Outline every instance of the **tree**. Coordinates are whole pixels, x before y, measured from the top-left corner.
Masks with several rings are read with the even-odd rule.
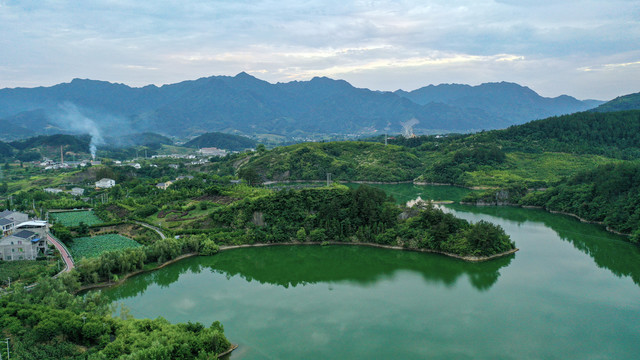
[[[78,226],[77,229],[77,231],[78,235],[82,236],[86,236],[88,233],[88,225],[81,221]]]
[[[301,227],[296,233],[296,237],[298,241],[303,242],[305,242],[307,237],[307,235],[306,231],[304,227]]]
[[[238,172],[238,176],[242,179],[244,179],[249,185],[253,185],[261,183],[261,177],[253,167],[242,167]]]

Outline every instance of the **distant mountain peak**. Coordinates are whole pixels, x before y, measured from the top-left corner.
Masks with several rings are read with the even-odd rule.
[[[0,90],[0,120],[21,126],[3,127],[6,131],[0,136],[12,139],[22,137],[25,131],[32,131],[36,134],[50,133],[52,127],[68,133],[72,130],[56,127],[39,109],[50,111],[65,102],[72,102],[91,115],[106,133],[116,133],[127,127],[132,132],[154,131],[159,133],[184,136],[217,131],[251,134],[274,134],[294,137],[325,133],[348,134],[372,133],[388,127],[395,131],[400,131],[400,123],[412,118],[420,120],[418,131],[471,131],[501,128],[539,118],[586,110],[599,104],[582,102],[568,96],[551,99],[542,97],[527,87],[505,81],[478,85],[450,84],[431,85],[412,91],[381,92],[352,86],[349,82],[322,76],[314,77],[310,80],[272,84],[243,71],[233,76],[212,76],[160,86],[130,87],[126,85],[78,78],[66,83],[41,88]]]
[[[257,78],[251,75],[244,71],[243,71],[239,73],[234,77],[239,79],[243,78],[246,78],[257,79]]]

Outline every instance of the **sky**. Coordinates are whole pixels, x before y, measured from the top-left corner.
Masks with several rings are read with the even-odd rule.
[[[608,100],[618,96],[640,91],[640,0],[489,0],[353,1],[345,0],[179,1],[86,0],[80,1],[18,1],[0,0],[0,88],[47,86],[82,78],[122,83],[132,86],[161,85],[215,75],[234,75],[243,71],[271,83],[305,80],[320,76],[346,80],[356,87],[387,91],[402,89],[409,91],[431,84],[456,83],[475,85],[486,82],[510,81],[529,87],[543,96],[552,97],[567,94],[580,99]]]

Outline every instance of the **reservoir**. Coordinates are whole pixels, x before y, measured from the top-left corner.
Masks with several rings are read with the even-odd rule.
[[[240,347],[231,354],[230,359],[554,359],[636,359],[640,351],[640,249],[596,225],[586,224],[568,216],[551,214],[541,210],[510,207],[477,207],[451,204],[444,207],[459,217],[472,221],[486,220],[502,226],[521,250],[513,255],[482,263],[470,263],[440,255],[355,246],[278,246],[227,250],[214,256],[189,258],[154,272],[133,277],[119,286],[101,290],[108,298],[129,308],[131,315],[138,318],[163,317],[172,322],[198,321],[208,326],[215,320],[222,321],[227,338]],[[459,200],[468,189],[401,184],[381,186],[401,203],[411,199]]]

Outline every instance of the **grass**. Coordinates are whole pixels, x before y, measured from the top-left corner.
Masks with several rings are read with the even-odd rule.
[[[105,235],[99,235],[91,237],[87,237],[75,238],[69,247],[74,258],[79,259],[87,257],[87,258],[96,257],[104,252],[129,248],[133,248],[141,246],[141,245],[133,240],[117,234],[109,234]]]
[[[163,144],[161,148],[158,152],[158,154],[163,155],[177,154],[186,155],[191,154],[195,154],[196,150],[197,149],[182,147],[183,146],[178,146]]]
[[[50,170],[45,172],[38,167],[30,164],[24,166],[24,168],[12,165],[9,170],[3,169],[4,175],[4,180],[9,184],[9,193],[13,193],[21,191],[27,191],[33,189],[41,189],[47,187],[57,187],[68,182],[67,177],[80,171],[70,171]]]
[[[603,164],[622,161],[595,155],[583,155],[560,153],[548,153],[536,154],[513,152],[515,153],[508,153],[506,163],[498,168],[486,168],[467,173],[466,180],[468,186],[493,186],[498,187],[517,182],[528,183],[544,182],[549,184],[576,173],[583,170],[590,169]]]
[[[56,222],[61,224],[65,226],[78,226],[82,222],[89,226],[102,223],[104,222],[93,213],[93,211],[70,211],[66,212],[62,212],[50,213],[51,218]]]

